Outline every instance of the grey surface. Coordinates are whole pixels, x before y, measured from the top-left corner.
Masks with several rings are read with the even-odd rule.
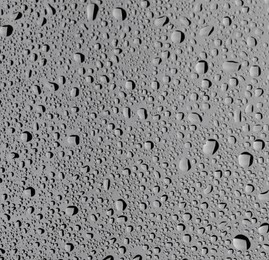
[[[263,0],[151,0],[94,0],[90,1],[82,0],[0,0],[0,94],[1,98],[0,209],[0,259],[24,260],[28,259],[131,260],[159,259],[164,260],[202,260],[269,259],[269,226],[268,203],[269,199],[268,156],[269,107],[268,56],[269,0]]]

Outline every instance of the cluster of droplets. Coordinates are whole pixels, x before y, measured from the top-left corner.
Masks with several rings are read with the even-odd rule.
[[[119,260],[171,259],[198,260],[269,259],[269,182],[267,171],[269,162],[268,135],[269,130],[268,51],[268,0],[199,1],[195,0],[137,0],[120,1],[104,0],[81,0],[70,2],[65,0],[31,1],[18,0],[14,1],[3,0],[0,4],[0,66],[1,74],[0,91],[1,101],[0,206],[1,230],[0,259],[84,259]]]

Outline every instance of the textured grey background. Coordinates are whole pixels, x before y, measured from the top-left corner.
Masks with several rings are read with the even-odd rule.
[[[24,260],[28,259],[117,260],[202,260],[269,259],[269,221],[268,142],[269,120],[268,44],[269,38],[269,0],[82,0],[0,0],[0,137],[0,259]]]

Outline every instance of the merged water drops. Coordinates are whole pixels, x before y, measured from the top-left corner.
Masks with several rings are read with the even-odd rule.
[[[89,3],[86,8],[87,19],[90,21],[94,21],[96,19],[99,9],[98,5],[94,3]]]
[[[252,165],[253,163],[253,155],[247,152],[245,152],[241,153],[238,157],[238,162],[240,166],[246,168],[244,167],[248,167]]]
[[[32,134],[30,132],[26,131],[24,131],[21,135],[21,140],[24,142],[28,142],[32,140]]]
[[[164,16],[159,16],[159,17],[155,19],[154,24],[156,27],[161,27],[165,25],[169,22],[169,18],[168,17],[163,15]]]
[[[236,72],[240,69],[240,65],[237,61],[229,60],[230,61],[225,61],[222,66],[223,70],[228,73],[232,73]]]
[[[76,215],[78,212],[78,208],[75,206],[69,206],[67,207],[66,207],[65,211],[66,215],[71,216]]]
[[[198,74],[205,74],[208,70],[208,63],[206,61],[202,60],[203,61],[199,61],[195,66],[195,69]]]
[[[25,192],[23,192],[26,197],[33,197],[35,194],[35,189],[31,187],[27,187],[24,191]]]
[[[250,241],[249,240],[246,236],[242,235],[238,235],[233,238],[233,244],[236,249],[241,251],[245,251],[249,249],[251,245]]]
[[[203,152],[207,155],[212,155],[216,153],[219,148],[219,144],[216,140],[212,139],[208,139],[204,145],[203,148]]]
[[[0,26],[0,36],[3,37],[7,37],[11,36],[11,35],[13,32],[13,27],[10,25],[4,25]]]
[[[181,43],[183,42],[185,38],[185,34],[183,32],[179,30],[176,30],[172,32],[171,37],[172,42],[177,43]]]
[[[179,165],[179,167],[180,171],[185,172],[189,171],[191,168],[191,164],[189,159],[187,158],[183,158],[185,157],[181,158],[178,165]]]

